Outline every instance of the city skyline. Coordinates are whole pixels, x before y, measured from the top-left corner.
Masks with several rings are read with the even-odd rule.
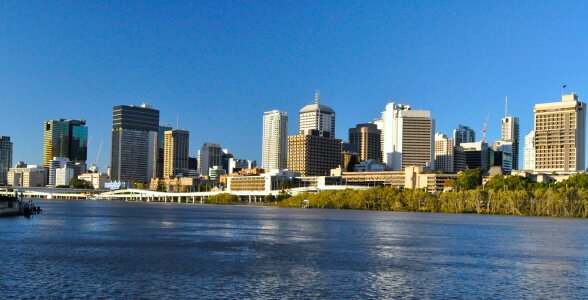
[[[1,37],[0,61],[5,71],[0,83],[7,88],[0,91],[0,101],[10,104],[9,114],[0,122],[1,135],[10,136],[14,146],[13,163],[22,160],[32,164],[42,164],[42,122],[51,119],[86,119],[89,130],[88,165],[95,159],[100,141],[104,141],[99,166],[109,165],[111,108],[117,105],[137,105],[146,102],[161,110],[161,122],[175,124],[179,118],[180,129],[191,131],[190,155],[194,157],[203,142],[219,143],[239,157],[261,161],[261,113],[275,109],[294,115],[303,106],[312,102],[314,89],[321,89],[323,103],[337,111],[337,138],[346,140],[347,129],[376,118],[389,100],[410,105],[416,109],[430,110],[438,131],[448,134],[460,123],[473,127],[479,140],[483,123],[489,111],[488,141],[499,140],[504,97],[509,96],[509,112],[520,119],[521,140],[533,127],[533,104],[558,101],[563,83],[567,85],[566,93],[577,91],[582,101],[588,87],[581,79],[586,77],[588,60],[579,49],[588,42],[584,34],[586,25],[577,24],[587,10],[579,2],[560,5],[546,3],[530,6],[523,3],[478,5],[458,3],[443,6],[401,3],[374,3],[357,7],[351,3],[337,4],[325,2],[312,7],[313,14],[295,4],[246,6],[223,4],[206,6],[173,4],[164,12],[154,5],[127,5],[73,4],[63,11],[63,6],[0,4],[0,18],[6,34]],[[295,134],[297,119],[289,118],[289,135]],[[575,47],[566,47],[568,40],[574,40]],[[288,33],[289,40],[276,38]],[[181,36],[167,33],[184,32]],[[481,12],[494,11],[490,16]]]

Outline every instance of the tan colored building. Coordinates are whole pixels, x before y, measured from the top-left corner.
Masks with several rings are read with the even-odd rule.
[[[535,171],[540,173],[547,172],[575,172],[584,170],[585,166],[585,139],[586,105],[578,100],[578,96],[575,93],[562,95],[562,102],[538,104],[534,105],[535,121]]]
[[[189,152],[189,131],[177,130],[173,130],[165,131],[164,136],[164,155],[163,176],[165,179],[169,178],[173,178],[177,175],[182,173],[188,170]]]
[[[86,173],[78,176],[78,180],[83,180],[88,182],[91,183],[95,190],[96,189],[104,189],[105,185],[105,183],[109,181],[107,174],[103,173]]]
[[[178,178],[162,179],[154,178],[151,180],[149,188],[154,191],[177,192],[190,192],[209,191],[213,186],[213,182],[209,180],[203,178],[187,177]]]
[[[359,154],[360,161],[365,161],[369,159],[381,160],[381,131],[378,129],[376,124],[370,123],[365,124],[359,124],[354,128],[349,128],[349,143],[356,145],[358,150]]]
[[[289,136],[288,155],[288,169],[301,174],[301,176],[324,176],[329,174],[330,170],[341,165],[341,157],[342,153],[341,144],[341,140],[320,136],[316,130],[304,130],[299,135]]]
[[[47,172],[45,168],[41,166],[27,166],[29,167],[17,168],[13,168],[9,169],[8,176],[8,185],[18,187],[42,187],[46,185],[47,176]]]

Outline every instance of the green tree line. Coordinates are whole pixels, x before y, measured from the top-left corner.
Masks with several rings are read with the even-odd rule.
[[[297,195],[278,202],[278,206],[289,207],[302,207],[305,200],[309,200],[309,207],[316,208],[353,209],[391,211],[460,213],[492,214],[538,216],[579,217],[587,218],[588,214],[588,174],[577,174],[562,182],[553,184],[541,183],[536,183],[527,178],[520,176],[496,176],[490,179],[484,186],[480,170],[469,170],[460,175],[455,181],[450,183],[454,191],[432,194],[422,190],[417,190],[388,187],[377,187],[366,190],[354,190],[324,191],[316,194],[306,193]]]

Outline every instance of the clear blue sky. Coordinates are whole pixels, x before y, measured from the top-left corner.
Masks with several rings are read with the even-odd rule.
[[[161,121],[174,123],[179,114],[180,127],[191,132],[190,152],[193,156],[204,141],[217,142],[232,151],[236,157],[260,160],[262,112],[274,109],[286,110],[290,116],[290,133],[297,132],[297,110],[313,100],[313,91],[320,88],[323,101],[337,112],[337,137],[347,140],[347,128],[379,116],[389,99],[432,111],[438,131],[449,133],[459,123],[470,125],[479,132],[489,111],[488,138],[498,139],[505,95],[509,97],[510,112],[521,119],[521,139],[532,127],[533,103],[559,100],[563,82],[586,101],[588,94],[588,2],[552,1],[299,1],[288,2],[268,1],[251,2],[189,1],[148,2],[144,1],[82,1],[56,2],[0,1],[0,135],[11,135],[15,144],[14,162],[42,163],[42,124],[44,120],[60,118],[85,118],[88,122],[90,138],[89,163],[94,162],[100,140],[105,139],[100,166],[110,164],[110,137],[112,106],[148,102],[161,111]]]

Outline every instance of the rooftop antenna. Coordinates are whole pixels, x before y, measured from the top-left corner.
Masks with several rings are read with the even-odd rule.
[[[316,89],[318,90],[315,90],[315,104],[319,104],[320,98],[320,90]]]
[[[505,100],[505,118],[509,116],[508,113],[508,98],[506,95]]]

